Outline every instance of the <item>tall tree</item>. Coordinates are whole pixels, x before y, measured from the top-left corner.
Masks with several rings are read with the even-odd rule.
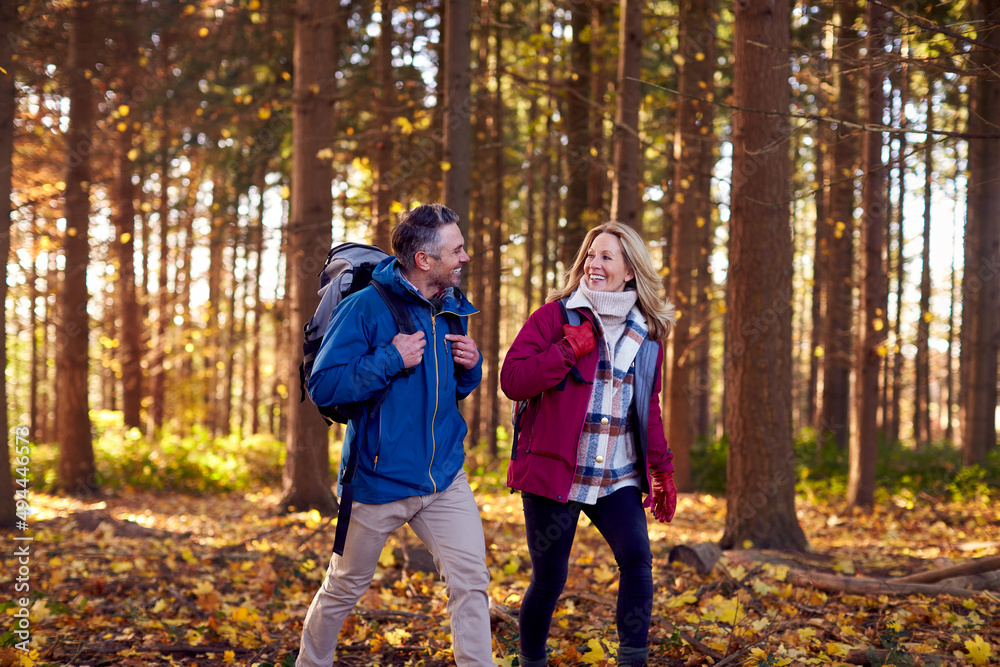
[[[392,21],[393,11],[392,0],[380,0],[381,21],[377,49],[377,58],[380,99],[378,114],[378,137],[375,160],[377,166],[375,202],[375,217],[374,242],[376,246],[385,249],[390,247],[390,232],[391,224],[390,211],[393,197],[390,188],[393,146],[392,137],[392,123],[395,107],[395,83],[393,78],[392,61],[393,28]]]
[[[0,34],[5,36],[0,42],[0,129],[0,206],[3,210],[3,218],[0,222],[0,257],[3,261],[2,277],[5,302],[7,294],[7,267],[10,250],[11,215],[11,194],[12,190],[14,121],[16,106],[16,93],[13,64],[14,40],[7,37],[18,35],[17,27],[18,9],[16,3],[3,3],[0,7]],[[4,436],[4,444],[0,452],[0,528],[6,529],[14,527],[16,516],[13,479],[10,463],[10,439],[8,435],[7,394],[7,381],[0,388],[0,397],[5,408],[0,416],[0,431]],[[3,356],[0,362],[0,371],[6,379],[7,354],[7,336],[3,335]],[[6,306],[0,316],[1,331],[6,331],[7,311]],[[32,302],[32,312],[36,305]]]
[[[487,441],[490,456],[495,458],[498,453],[497,431],[502,422],[499,398],[500,338],[502,304],[501,302],[503,233],[504,185],[504,102],[502,89],[503,59],[503,38],[502,27],[504,23],[502,3],[495,2],[493,76],[495,88],[491,118],[492,130],[492,183],[494,188],[489,236],[490,240],[489,296],[487,300],[490,325],[487,332],[486,348],[488,356],[487,361],[486,393],[489,403],[488,408],[489,420],[487,430]]]
[[[459,215],[459,227],[469,242],[469,204],[471,157],[471,78],[470,74],[472,3],[467,0],[445,0],[445,70],[444,126],[443,151],[446,164],[443,181],[443,203]],[[469,278],[463,274],[463,281]]]
[[[318,305],[315,276],[324,263],[332,238],[330,219],[332,208],[331,182],[332,170],[328,161],[317,158],[317,147],[326,146],[332,139],[333,91],[337,62],[332,27],[334,23],[335,5],[324,0],[297,0],[295,20],[293,136],[293,156],[287,266],[290,290],[288,297],[291,332],[300,332]],[[308,402],[300,402],[297,392],[291,391],[287,400],[289,420],[282,506],[299,510],[315,508],[324,513],[332,513],[339,507],[330,485],[329,437],[326,424],[315,407]],[[302,347],[293,335],[290,345],[289,379],[297,377],[302,359]]]
[[[641,101],[640,87],[642,44],[642,14],[644,4],[642,0],[621,0],[617,90],[617,105],[615,119],[614,158],[614,174],[612,186],[611,217],[642,232],[641,200],[639,191],[641,150],[639,132],[639,109]]]
[[[120,103],[118,110],[121,117],[118,124],[115,184],[117,249],[118,267],[116,274],[116,303],[121,322],[120,351],[124,424],[128,427],[140,428],[143,391],[142,350],[140,324],[141,317],[136,285],[134,239],[136,235],[135,189],[133,182],[135,155],[133,147],[134,129],[138,109],[137,100],[133,100],[134,91],[138,90],[134,60],[137,56],[136,36],[138,13],[138,0],[126,0],[118,4],[119,38],[118,52],[120,73],[120,89],[116,92]],[[145,246],[142,254],[148,254]],[[148,276],[144,271],[143,280]]]
[[[995,418],[997,403],[997,356],[1000,343],[1000,226],[995,215],[1000,208],[1000,138],[977,138],[969,144],[968,212],[966,222],[961,337],[967,369],[962,373],[965,377],[963,436],[963,461],[966,465],[983,464],[989,451],[997,445],[997,434]],[[1000,83],[995,75],[1000,67],[1000,0],[974,0],[972,7],[977,39],[983,46],[974,47],[972,58],[976,68],[976,76],[972,85],[968,126],[971,134],[995,134],[1000,124]]]
[[[929,331],[931,318],[930,305],[931,287],[930,264],[930,242],[933,172],[933,145],[932,136],[927,134],[924,146],[924,170],[925,174],[923,222],[920,285],[920,317],[918,321],[915,389],[913,429],[915,442],[918,448],[926,447],[930,442],[930,350]],[[928,84],[926,125],[928,130],[933,130],[933,83]]]
[[[565,86],[565,120],[567,187],[565,206],[566,224],[560,256],[565,267],[569,267],[585,236],[590,221],[587,216],[590,149],[589,135],[592,64],[591,44],[587,37],[592,11],[592,0],[580,0],[573,3],[571,11],[572,39],[570,47],[571,75]]]
[[[60,286],[57,361],[57,420],[60,451],[57,469],[57,484],[62,490],[82,494],[93,493],[98,489],[89,415],[88,384],[88,348],[90,325],[88,311],[87,271],[89,262],[89,232],[92,138],[94,130],[95,97],[91,78],[96,63],[96,4],[85,0],[79,0],[73,4],[69,33],[69,57],[68,68],[70,109],[67,135],[67,164],[65,198],[64,270]]]
[[[675,481],[679,490],[688,491],[692,489],[690,454],[696,431],[696,397],[704,391],[700,378],[691,379],[691,370],[695,365],[697,341],[692,340],[691,329],[697,306],[704,303],[704,295],[699,292],[695,273],[700,276],[702,248],[701,230],[705,228],[710,211],[712,150],[714,146],[711,103],[703,101],[704,91],[710,89],[714,73],[715,52],[714,1],[682,0],[679,7],[679,50],[682,60],[679,84],[680,97],[677,107],[677,124],[674,142],[675,167],[670,282],[670,297],[678,309],[679,316],[672,333],[672,368],[669,375],[668,437],[674,457]]]
[[[882,256],[884,239],[887,171],[882,159],[883,137],[881,132],[867,131],[863,139],[863,153],[862,246],[863,277],[861,289],[861,308],[858,328],[855,403],[854,413],[856,424],[850,446],[847,500],[851,507],[870,507],[874,504],[875,470],[878,441],[877,413],[879,404],[879,381],[881,356],[887,331],[885,325],[886,290]],[[885,74],[884,66],[872,56],[868,64],[866,94],[866,124],[876,127],[882,125],[885,108],[884,80]],[[869,54],[884,53],[885,33],[885,10],[880,4],[868,3],[866,46]]]
[[[725,532],[720,542],[723,548],[742,547],[747,541],[759,548],[804,549],[807,541],[796,517],[794,494],[794,454],[792,446],[791,348],[792,246],[789,204],[790,170],[786,114],[790,103],[789,75],[790,3],[749,0],[735,4],[734,65],[733,75],[735,106],[742,108],[733,114],[733,163],[727,300],[726,403],[726,431],[729,437]]]
[[[856,130],[851,127],[857,120],[857,89],[853,73],[858,53],[858,38],[854,24],[858,14],[856,0],[837,0],[835,15],[834,79],[837,98],[837,118],[841,121],[832,140],[832,161],[830,197],[830,217],[832,225],[826,235],[829,250],[826,278],[827,307],[822,399],[819,432],[832,432],[835,443],[842,449],[847,448],[849,436],[851,352],[852,348],[853,290],[852,268],[854,261],[853,243],[855,196],[855,174],[859,149]]]

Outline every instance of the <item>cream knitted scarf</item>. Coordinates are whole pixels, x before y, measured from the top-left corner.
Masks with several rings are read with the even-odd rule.
[[[595,312],[598,316],[607,342],[613,355],[618,342],[624,331],[628,314],[637,301],[637,292],[633,290],[627,290],[619,292],[591,291],[582,282],[579,288],[593,306]]]

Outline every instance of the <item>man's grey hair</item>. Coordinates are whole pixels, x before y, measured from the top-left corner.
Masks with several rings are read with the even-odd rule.
[[[439,203],[421,205],[404,214],[391,233],[391,240],[393,252],[402,268],[406,272],[412,272],[415,268],[415,256],[417,252],[424,252],[440,260],[442,240],[438,229],[447,225],[458,223],[459,217],[454,211]]]

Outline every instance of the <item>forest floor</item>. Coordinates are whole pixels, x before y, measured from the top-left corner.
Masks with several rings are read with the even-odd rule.
[[[333,525],[315,512],[277,515],[277,492],[265,489],[253,493],[195,496],[135,492],[84,500],[34,494],[28,531],[0,535],[7,543],[0,575],[7,630],[17,629],[19,605],[14,579],[30,586],[29,654],[14,647],[22,639],[8,631],[0,640],[0,665],[291,665],[306,610],[324,574],[332,543]],[[971,592],[937,585],[920,593],[892,590],[863,578],[888,579],[1000,553],[1000,508],[985,501],[957,503],[931,498],[890,498],[870,514],[849,515],[844,508],[799,496],[799,518],[811,544],[807,554],[730,551],[706,575],[667,557],[674,545],[713,542],[721,537],[725,511],[724,498],[684,494],[672,525],[649,523],[653,540],[655,593],[650,665],[1000,664],[1000,592]],[[444,584],[421,563],[419,541],[406,528],[389,540],[374,582],[344,627],[337,665],[452,665]],[[581,518],[565,593],[552,626],[550,665],[613,665],[615,652],[614,605],[618,578],[611,552],[592,525]],[[516,665],[517,609],[530,575],[519,497],[501,488],[476,488],[487,537],[495,652],[502,665]],[[28,545],[28,573],[21,569],[15,549]]]

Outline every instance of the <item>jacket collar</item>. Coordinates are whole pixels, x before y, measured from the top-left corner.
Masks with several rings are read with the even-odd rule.
[[[430,302],[407,280],[403,277],[398,261],[395,257],[391,256],[382,260],[373,272],[373,279],[387,287],[397,294],[409,300],[416,300],[430,307]],[[443,293],[441,311],[454,313],[460,316],[468,316],[479,312],[465,296],[459,288],[449,288]]]

